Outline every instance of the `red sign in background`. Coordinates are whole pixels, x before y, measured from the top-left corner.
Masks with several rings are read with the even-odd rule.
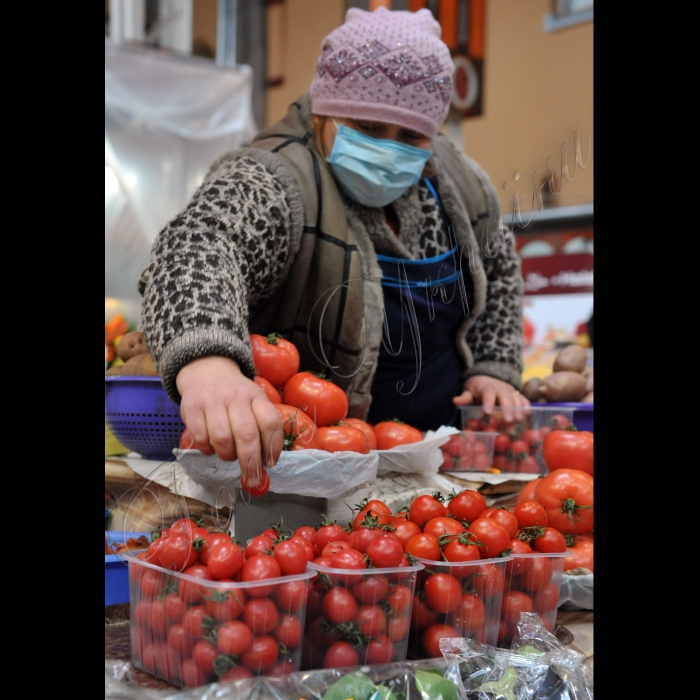
[[[521,260],[525,295],[561,294],[593,292],[593,253],[578,253],[576,254],[557,254],[539,257],[528,257]]]

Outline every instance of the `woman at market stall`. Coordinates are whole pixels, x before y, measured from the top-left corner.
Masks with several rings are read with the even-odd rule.
[[[139,284],[144,334],[167,392],[177,402],[196,449],[250,466],[243,479],[255,487],[260,456],[267,452],[267,464],[276,463],[281,447],[279,414],[256,383],[249,334],[279,332],[299,348],[302,370],[323,372],[348,393],[350,415],[373,422],[396,417],[422,430],[457,423],[459,406],[480,402],[485,408],[529,405],[519,392],[522,363],[522,276],[512,237],[502,226],[496,192],[480,166],[456,150],[439,131],[448,113],[454,66],[437,22],[426,8],[414,13],[380,8],[372,12],[349,9],[344,23],[324,38],[309,92],[291,105],[284,119],[258,133],[250,147],[228,153],[215,162],[187,207],[159,233]]]

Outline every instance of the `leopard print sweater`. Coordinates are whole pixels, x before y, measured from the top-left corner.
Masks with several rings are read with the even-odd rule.
[[[217,354],[234,358],[248,377],[255,375],[248,335],[248,321],[281,286],[292,262],[290,236],[294,211],[283,186],[262,164],[246,155],[220,160],[211,170],[184,210],[164,227],[155,240],[147,266],[137,286],[143,297],[142,326],[151,354],[172,399],[179,402],[174,379],[181,366],[198,357]],[[486,374],[511,382],[521,373],[521,339],[512,340],[512,328],[521,328],[522,281],[516,255],[501,252],[494,258],[483,258],[488,285],[486,308],[469,331],[466,339],[475,362],[465,375]],[[419,182],[392,204],[401,228],[398,236],[387,226],[383,211],[357,205],[356,210],[371,237],[377,253],[414,259],[436,256],[452,247],[437,204],[424,182]],[[170,361],[166,367],[161,362],[165,347]]]

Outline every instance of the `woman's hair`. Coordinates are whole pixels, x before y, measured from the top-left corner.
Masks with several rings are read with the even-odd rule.
[[[326,159],[330,154],[326,153],[323,143],[322,133],[328,117],[329,116],[313,114],[312,116],[311,127],[314,134],[314,138],[317,149],[322,156]],[[421,175],[422,178],[431,178],[436,172],[434,168],[430,167],[426,164]]]

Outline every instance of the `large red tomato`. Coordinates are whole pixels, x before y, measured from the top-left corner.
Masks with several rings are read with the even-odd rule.
[[[254,377],[255,383],[259,385],[264,390],[267,397],[272,403],[281,403],[281,397],[278,390],[266,379],[259,375]]]
[[[318,427],[318,433],[320,444],[320,449],[330,452],[350,451],[365,454],[369,453],[370,447],[367,439],[363,432],[357,428],[344,424],[339,426],[337,425]]]
[[[540,480],[535,491],[535,499],[543,505],[547,514],[548,526],[555,528],[564,534],[585,534],[593,529],[593,477],[587,473],[580,470],[562,468],[552,472]]]
[[[255,334],[250,335],[254,365],[258,374],[269,381],[275,389],[282,387],[292,376],[298,372],[300,364],[300,358],[299,353],[295,345],[281,337],[277,332],[266,336]]]
[[[374,430],[377,442],[377,450],[386,450],[399,445],[409,444],[422,441],[424,436],[421,431],[397,419],[382,421],[374,426]]]
[[[284,445],[284,450],[296,451],[304,449],[320,449],[320,441],[318,435],[318,428],[312,419],[305,413],[295,406],[279,403],[275,405],[283,421]]]
[[[342,420],[342,425],[355,427],[363,432],[367,438],[370,450],[377,450],[377,442],[373,426],[366,422],[360,419],[351,417],[348,417]]]
[[[563,570],[566,571],[580,567],[584,567],[588,569],[592,572],[594,571],[593,550],[593,539],[585,535],[577,535],[567,537],[567,542],[571,538],[572,543],[567,545],[567,550],[573,552],[572,556],[564,558],[564,563]]]
[[[338,423],[346,417],[349,407],[348,397],[342,389],[331,381],[310,372],[304,371],[295,374],[287,381],[283,388],[282,397],[284,403],[292,406],[301,407],[315,422],[319,426],[327,426]]]
[[[537,487],[542,477],[537,477],[531,481],[527,482],[523,487],[519,493],[517,499],[518,504],[524,501],[531,501],[536,500],[534,497],[535,490]]]
[[[593,433],[588,431],[564,430],[555,430],[548,435],[542,446],[542,456],[547,467],[550,472],[563,468],[579,469],[593,476]]]

